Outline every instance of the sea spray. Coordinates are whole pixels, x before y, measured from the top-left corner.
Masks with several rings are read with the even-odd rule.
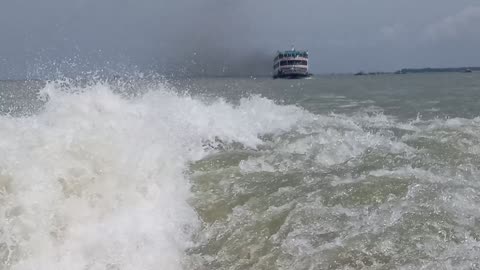
[[[480,256],[479,204],[480,184],[480,122],[478,117],[478,77],[467,79],[461,74],[422,76],[380,76],[366,80],[345,76],[291,82],[267,79],[201,79],[169,84],[139,79],[102,82],[95,80],[48,82],[36,98],[38,88],[21,88],[26,82],[0,82],[0,256],[3,269],[325,269],[477,269]]]
[[[81,86],[63,81],[47,83],[39,94],[45,103],[36,114],[20,117],[6,115],[0,116],[0,202],[0,256],[3,269],[181,269],[185,250],[191,246],[191,235],[200,228],[197,214],[187,201],[190,196],[190,184],[185,172],[189,163],[203,157],[216,149],[208,147],[208,141],[237,142],[253,149],[262,143],[258,136],[262,134],[288,130],[306,113],[301,109],[291,106],[280,107],[269,100],[259,97],[244,98],[235,106],[220,99],[208,105],[189,96],[177,94],[162,83],[150,89],[142,89],[144,95],[127,98],[120,94],[108,83],[89,83]]]

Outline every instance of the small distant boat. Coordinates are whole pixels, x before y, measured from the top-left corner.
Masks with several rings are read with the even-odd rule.
[[[278,51],[274,58],[273,65],[273,78],[283,78],[292,79],[310,77],[308,61],[309,61],[308,51],[299,51],[294,48],[288,51]]]
[[[464,73],[472,73],[472,70],[470,69],[466,69],[465,68]]]

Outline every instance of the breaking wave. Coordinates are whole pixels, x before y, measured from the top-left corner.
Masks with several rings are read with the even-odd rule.
[[[259,135],[289,130],[306,112],[293,106],[280,107],[270,100],[259,97],[244,98],[236,106],[219,99],[208,103],[174,92],[165,84],[157,84],[141,91],[146,93],[132,98],[115,92],[115,87],[107,83],[96,83],[80,86],[63,81],[47,83],[38,96],[46,102],[36,114],[20,117],[0,116],[0,202],[0,261],[5,269],[155,269],[181,269],[185,249],[191,246],[191,236],[199,227],[199,220],[195,211],[187,202],[191,195],[188,177],[185,172],[189,163],[200,159],[215,149],[218,144],[238,143],[254,149],[261,142]]]
[[[141,84],[116,84],[105,82],[72,83],[67,81],[47,82],[33,102],[40,102],[41,106],[29,114],[0,115],[0,269],[340,269],[470,269],[479,267],[480,177],[480,118],[422,119],[399,120],[369,102],[344,114],[313,114],[298,106],[280,105],[273,100],[254,95],[230,102],[218,97],[193,97],[165,83]]]

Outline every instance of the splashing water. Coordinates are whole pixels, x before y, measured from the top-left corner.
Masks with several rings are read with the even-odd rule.
[[[266,141],[260,151],[239,150],[219,154],[197,162],[193,172],[195,194],[194,203],[204,221],[202,232],[196,236],[198,245],[192,250],[192,268],[201,269],[467,269],[479,267],[480,245],[478,234],[478,205],[480,150],[480,119],[420,120],[404,123],[377,115],[360,115],[350,117],[334,115],[316,118],[307,125]]]
[[[209,152],[206,141],[239,142],[246,146],[254,148],[260,143],[259,134],[288,130],[304,112],[296,107],[280,108],[269,100],[256,97],[242,100],[237,107],[220,100],[208,105],[187,96],[179,96],[162,85],[140,97],[128,99],[114,93],[110,85],[100,83],[79,87],[54,82],[46,85],[40,94],[48,101],[38,114],[25,117],[0,116],[0,201],[2,205],[0,215],[0,256],[3,267],[10,269],[159,269],[180,269],[184,250],[191,245],[191,235],[199,226],[197,215],[187,201],[190,196],[188,180],[184,173],[188,163],[199,159]],[[263,117],[256,117],[260,111]]]
[[[365,101],[338,95],[308,96],[301,105],[316,113],[291,105],[280,105],[272,99],[254,95],[228,102],[214,94],[192,97],[165,83],[133,85],[138,94],[128,95],[128,85],[90,82],[77,84],[62,81],[47,83],[39,93],[39,108],[26,106],[28,113],[5,114],[0,117],[0,269],[346,269],[474,269],[480,267],[480,211],[480,170],[480,119],[475,117],[429,118],[402,118],[385,113],[373,95]],[[426,104],[429,113],[443,113],[442,100]],[[339,108],[345,111],[327,114],[321,110],[322,106]],[[318,83],[313,79],[304,84]]]

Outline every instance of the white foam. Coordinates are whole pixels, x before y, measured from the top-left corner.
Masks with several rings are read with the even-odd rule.
[[[224,142],[236,141],[254,149],[262,141],[257,137],[261,134],[288,130],[308,114],[295,106],[279,106],[270,100],[258,97],[244,98],[237,107],[220,99],[208,105],[188,96],[179,96],[160,84],[142,97],[127,99],[113,93],[110,85],[99,83],[81,87],[56,82],[47,84],[41,93],[47,102],[44,109],[37,115],[21,118],[0,116],[0,204],[0,256],[4,258],[2,267],[9,269],[180,269],[185,250],[189,247],[191,234],[199,227],[196,214],[187,201],[190,195],[188,180],[183,173],[188,162],[203,157],[206,153],[204,141],[218,138]]]

